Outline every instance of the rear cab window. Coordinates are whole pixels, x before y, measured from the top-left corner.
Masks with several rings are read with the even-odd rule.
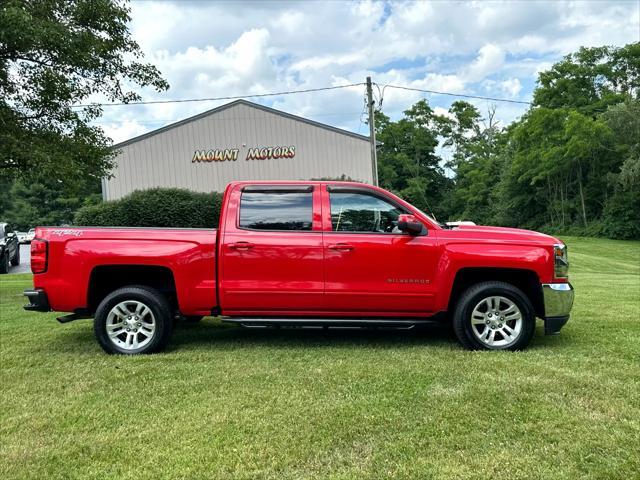
[[[274,231],[311,231],[313,226],[313,186],[249,186],[244,188],[241,194],[238,225],[240,229]]]

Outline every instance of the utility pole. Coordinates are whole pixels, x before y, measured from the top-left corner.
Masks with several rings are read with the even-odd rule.
[[[372,176],[374,185],[378,187],[378,177],[377,158],[374,115],[374,106],[371,77],[367,76],[366,81],[367,94],[368,110],[368,114],[370,134],[371,161],[372,165]]]

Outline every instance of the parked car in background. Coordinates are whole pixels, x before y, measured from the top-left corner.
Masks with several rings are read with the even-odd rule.
[[[24,232],[18,231],[14,233],[16,233],[18,240],[20,244],[24,244],[28,242],[26,240],[27,232]]]
[[[29,230],[25,236],[25,240],[24,243],[31,243],[32,241],[35,237],[35,229],[33,228]]]
[[[0,223],[0,274],[4,274],[8,273],[11,265],[16,266],[20,264],[20,248],[18,238],[15,231],[13,229],[8,223]]]
[[[567,248],[558,238],[526,230],[469,225],[445,226],[389,192],[369,185],[341,182],[299,182],[233,182],[224,193],[219,229],[199,229],[38,227],[30,249],[34,288],[24,291],[29,300],[26,310],[74,312],[57,320],[64,322],[93,316],[98,343],[109,353],[137,354],[159,351],[168,343],[175,317],[196,321],[206,315],[222,315],[224,321],[247,327],[364,327],[409,328],[431,322],[450,321],[462,345],[470,349],[523,349],[534,336],[536,316],[545,320],[545,334],[557,334],[569,318],[574,292],[568,281]]]

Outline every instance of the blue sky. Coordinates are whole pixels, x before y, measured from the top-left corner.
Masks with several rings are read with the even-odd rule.
[[[621,45],[640,41],[640,1],[518,1],[509,2],[487,1],[464,2],[454,1],[391,2],[287,1],[219,2],[137,1],[132,4],[131,33],[145,53],[146,60],[156,65],[171,85],[169,92],[140,91],[145,100],[232,96],[314,88],[364,82],[368,74],[380,85],[391,84],[433,90],[530,101],[537,74],[580,46]],[[361,121],[364,86],[263,99],[260,103],[353,131],[367,132]],[[226,102],[107,107],[99,123],[113,140],[117,142],[201,112]],[[394,119],[423,96],[439,111],[448,109],[453,97],[386,89],[382,110]],[[495,103],[500,124],[505,125],[525,112],[525,105]],[[485,113],[493,102],[475,101],[479,109]]]

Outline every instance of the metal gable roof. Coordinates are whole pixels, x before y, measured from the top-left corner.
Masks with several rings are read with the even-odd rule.
[[[229,103],[219,106],[196,115],[165,126],[121,142],[111,147],[114,149],[120,148],[164,132],[177,127],[199,120],[208,116],[238,105],[243,105],[281,116],[292,120],[302,122],[316,127],[321,128],[352,137],[368,142],[370,141],[369,137],[308,119],[242,99],[240,99]]]

